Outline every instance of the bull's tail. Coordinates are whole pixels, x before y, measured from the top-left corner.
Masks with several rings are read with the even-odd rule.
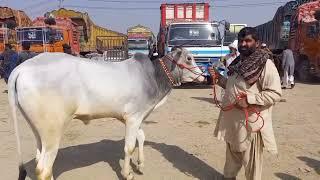
[[[19,175],[18,180],[25,180],[27,173],[23,163],[22,153],[21,148],[21,144],[20,140],[18,124],[17,119],[17,111],[19,106],[17,90],[17,82],[19,74],[19,71],[16,69],[10,76],[8,84],[8,96],[9,104],[11,112],[11,116],[14,124],[15,133],[17,144],[17,148],[19,159]]]

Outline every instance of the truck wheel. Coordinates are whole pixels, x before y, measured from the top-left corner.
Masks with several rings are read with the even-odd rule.
[[[300,80],[304,82],[309,82],[311,80],[311,76],[308,70],[309,65],[308,61],[304,60],[299,64],[298,73],[299,80]]]

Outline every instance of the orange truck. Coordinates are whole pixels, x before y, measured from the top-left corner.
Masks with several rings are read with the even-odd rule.
[[[19,10],[15,10],[8,7],[1,7],[0,5],[0,53],[2,53],[5,47],[5,43],[9,43],[15,47],[16,45],[16,33],[15,28],[21,26],[25,27],[33,25],[32,24],[32,22],[30,18],[26,15],[24,11]]]
[[[292,17],[289,40],[289,47],[293,50],[295,58],[296,63],[296,71],[300,80],[304,81],[308,81],[315,77],[320,78],[320,0],[315,1],[301,5],[298,9],[295,15]]]
[[[72,53],[78,55],[80,52],[80,46],[79,39],[80,35],[76,28],[74,23],[68,18],[60,18],[62,17],[55,18],[51,18],[51,23],[48,23],[48,18],[44,17],[37,17],[33,22],[33,26],[29,27],[23,27],[17,29],[18,50],[22,50],[22,42],[30,42],[31,46],[30,50],[37,53],[46,52],[63,52],[63,45],[66,44],[70,46]]]
[[[8,41],[7,33],[8,29],[3,27],[4,28],[0,28],[0,52],[3,52],[5,47],[5,45]]]

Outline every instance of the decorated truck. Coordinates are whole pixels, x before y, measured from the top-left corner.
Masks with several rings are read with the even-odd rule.
[[[31,26],[32,22],[30,18],[26,15],[24,11],[17,10],[7,7],[0,7],[0,54],[4,49],[6,44],[9,43],[15,47],[17,43],[16,30],[17,27],[24,27]]]
[[[290,30],[289,43],[289,48],[293,51],[296,63],[295,68],[298,76],[300,80],[304,81],[308,81],[315,77],[320,78],[320,0],[315,1],[307,3],[300,6],[292,18]]]
[[[56,17],[60,17],[69,18],[76,24],[76,28],[80,34],[80,55],[84,55],[92,53],[96,53],[100,50],[97,50],[97,44],[102,45],[101,41],[97,42],[97,40],[101,40],[105,42],[107,41],[104,39],[110,39],[110,37],[120,37],[120,39],[124,39],[127,35],[96,25],[91,19],[88,13],[86,12],[81,12],[69,9],[61,8],[60,9],[51,11],[46,13],[45,15],[47,16],[51,14],[55,16]],[[109,46],[107,47],[103,47],[99,46],[99,49],[103,48],[104,49],[109,48]],[[113,43],[121,42],[122,43],[122,41],[114,41],[112,40]],[[121,44],[117,44],[117,46],[120,46]]]
[[[165,55],[170,52],[173,47],[177,46],[185,48],[193,54],[197,64],[207,78],[207,82],[211,82],[211,77],[207,69],[224,56],[229,53],[228,47],[223,45],[223,38],[222,38],[228,23],[225,22],[221,32],[221,24],[223,23],[209,21],[209,3],[183,3],[181,4],[162,4],[160,8],[161,14],[160,28],[158,36],[158,53],[160,57]]]
[[[18,50],[22,50],[22,42],[30,42],[31,46],[30,50],[37,53],[46,52],[63,52],[63,45],[68,44],[71,48],[72,54],[79,54],[80,52],[79,34],[74,23],[68,18],[64,18],[56,17],[58,18],[48,17],[37,17],[33,22],[33,26],[29,27],[23,27],[17,28],[18,46]]]
[[[127,32],[128,42],[128,53],[129,57],[133,56],[135,53],[139,52],[144,54],[149,55],[153,47],[155,37],[150,29],[139,24],[139,25],[128,28]]]

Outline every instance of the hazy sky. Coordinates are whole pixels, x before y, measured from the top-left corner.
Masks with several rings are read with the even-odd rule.
[[[245,23],[251,26],[254,26],[268,21],[272,19],[278,7],[289,1],[283,0],[148,0],[70,0],[64,0],[63,7],[80,11],[84,11],[88,12],[92,20],[98,25],[120,32],[125,32],[128,27],[138,24],[141,24],[151,28],[155,34],[158,32],[160,20],[160,4],[166,2],[210,2],[211,7],[210,10],[210,20],[221,20],[225,19],[232,23]],[[45,12],[58,8],[59,4],[59,0],[0,0],[0,6],[7,6],[12,8],[24,10],[30,17],[34,18],[38,16],[42,16]]]

